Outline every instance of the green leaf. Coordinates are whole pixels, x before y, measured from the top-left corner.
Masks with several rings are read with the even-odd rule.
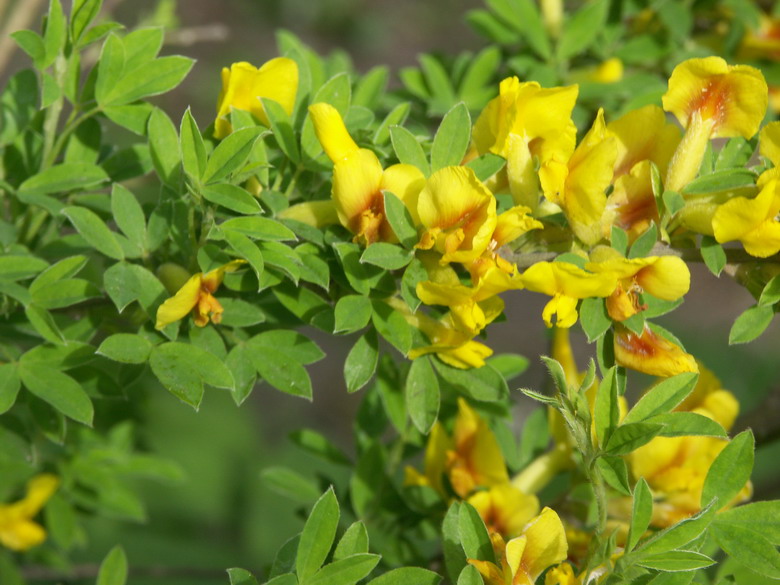
[[[365,327],[370,320],[373,309],[369,298],[361,295],[346,295],[338,300],[335,307],[335,320],[334,333],[351,333],[359,330]]]
[[[153,348],[149,362],[152,370],[164,387],[181,400],[198,410],[203,394],[203,383],[219,388],[233,390],[235,385],[231,372],[217,356],[194,345],[180,342],[168,342]]]
[[[459,522],[460,538],[463,549],[467,558],[487,561],[496,563],[494,552],[488,532],[484,522],[475,508],[466,502],[461,503],[459,515]]]
[[[97,585],[125,585],[128,573],[128,565],[126,556],[122,547],[118,545],[110,551],[101,564],[99,570],[97,580]]]
[[[194,118],[191,113],[190,108],[187,108],[182,119],[180,129],[180,145],[181,159],[185,173],[189,175],[196,181],[200,181],[205,171],[207,163],[207,157],[205,147],[201,133]]]
[[[418,234],[411,215],[405,204],[394,194],[386,190],[383,192],[384,202],[384,208],[387,219],[395,234],[403,247],[412,250],[418,241]]]
[[[134,194],[118,183],[113,184],[111,196],[111,207],[114,220],[118,226],[133,244],[137,247],[139,251],[143,251],[147,249],[146,234],[146,222],[144,213],[139,203]]]
[[[391,570],[376,578],[367,583],[367,585],[437,585],[441,582],[441,577],[435,573],[426,569],[415,567],[405,567]]]
[[[10,255],[0,256],[0,280],[6,280],[11,281],[24,280],[32,277],[49,267],[47,262],[34,256],[26,255]]]
[[[19,374],[17,370],[17,365],[13,363],[0,364],[0,415],[6,412],[15,404],[21,385]]]
[[[601,445],[605,445],[608,441],[613,430],[617,425],[620,418],[616,376],[616,367],[612,366],[607,372],[598,387],[596,393],[596,398],[594,408],[594,417],[593,421],[595,433],[598,438]]]
[[[374,266],[360,263],[360,247],[353,243],[341,242],[332,245],[344,270],[344,273],[350,285],[359,294],[366,296],[370,294],[371,290],[378,282],[383,273],[380,269]]]
[[[110,88],[99,102],[103,106],[115,106],[129,104],[143,98],[168,92],[178,86],[189,72],[195,62],[191,59],[180,56],[168,56],[143,63],[131,70],[126,70],[120,79]]]
[[[469,565],[464,567],[457,579],[457,585],[483,585],[483,580],[481,575],[477,569],[473,565]]]
[[[682,195],[716,193],[714,192],[727,191],[737,189],[744,187],[751,187],[755,185],[756,175],[752,170],[744,169],[733,169],[718,171],[696,178],[685,186],[682,190]]]
[[[463,569],[467,564],[466,556],[460,541],[460,528],[459,519],[461,504],[459,501],[454,501],[450,506],[444,518],[442,526],[442,547],[444,555],[445,567],[450,581],[455,582]]]
[[[405,249],[397,245],[384,242],[375,242],[367,247],[360,258],[360,262],[374,265],[387,270],[396,270],[407,266],[414,256],[413,250]]]
[[[269,120],[272,132],[279,146],[284,153],[293,163],[300,164],[300,157],[297,140],[293,129],[292,122],[289,116],[280,104],[270,99],[264,98],[260,98]]]
[[[540,14],[535,3],[531,0],[486,0],[486,4],[504,21],[518,31],[522,33],[532,50],[546,61],[551,57],[550,41]]]
[[[312,389],[310,377],[301,363],[290,360],[287,354],[276,349],[262,348],[256,345],[247,345],[252,363],[260,376],[273,387],[285,393],[311,400],[312,396]]]
[[[603,299],[592,297],[583,300],[580,309],[580,324],[590,343],[592,343],[604,335],[612,325],[612,321],[609,316]]]
[[[431,173],[446,166],[455,166],[460,164],[467,150],[471,136],[471,120],[468,109],[464,103],[460,102],[453,107],[444,117],[435,135],[431,150]]]
[[[331,462],[342,465],[351,465],[350,459],[337,447],[328,439],[320,433],[310,429],[301,429],[290,433],[289,439],[299,447],[307,451]],[[358,552],[367,552],[365,551],[355,551]]]
[[[616,428],[607,443],[605,448],[608,453],[612,455],[623,455],[635,450],[639,447],[647,443],[655,437],[663,428],[662,424],[646,423],[632,423],[630,424],[622,424]]]
[[[300,503],[309,505],[318,500],[321,494],[314,482],[306,478],[299,473],[286,467],[275,466],[266,468],[261,472],[261,476],[264,483],[276,493]]]
[[[163,302],[167,295],[165,289],[156,276],[140,265],[131,264],[120,262],[110,267],[103,275],[103,286],[120,313],[132,302],[137,301],[148,313],[159,303]]]
[[[628,470],[625,462],[621,457],[604,456],[596,459],[596,466],[606,482],[610,486],[622,494],[627,496],[631,494],[630,487],[628,481]]]
[[[684,550],[675,550],[652,555],[644,556],[636,565],[650,569],[667,572],[692,571],[705,568],[714,564],[716,562],[709,557],[699,552]]]
[[[462,393],[478,401],[493,402],[505,399],[509,392],[508,386],[503,376],[489,365],[469,370],[460,369],[449,366],[438,360],[434,360],[433,363],[442,378]]]
[[[123,333],[119,333],[110,336],[103,341],[96,351],[97,354],[105,356],[111,360],[124,363],[135,364],[145,363],[148,359],[151,353],[153,347],[150,341],[146,338],[136,334]]]
[[[164,29],[160,26],[136,29],[124,36],[123,41],[125,48],[125,66],[127,70],[132,70],[144,63],[148,63],[155,59],[162,47],[164,36]]]
[[[701,239],[700,252],[705,264],[712,274],[719,277],[727,262],[726,254],[722,246],[711,236],[703,235]]]
[[[381,557],[375,554],[359,553],[333,562],[323,567],[311,577],[306,580],[306,585],[353,585],[368,575],[378,563]]]
[[[79,40],[84,32],[98,14],[101,8],[102,0],[74,0],[70,18],[71,35],[74,42]]]
[[[43,39],[45,53],[45,57],[41,64],[42,68],[46,68],[52,65],[58,56],[63,50],[67,41],[67,24],[60,0],[50,0],[50,4],[46,22],[46,27]]]
[[[569,385],[562,365],[556,359],[546,356],[540,356],[540,357],[559,392],[564,395],[569,395],[568,391]]]
[[[39,70],[44,68],[43,63],[46,57],[46,51],[43,39],[39,34],[29,30],[18,30],[10,34],[17,44],[33,61],[35,65]]]
[[[768,306],[776,304],[780,299],[780,274],[770,279],[764,287],[762,291],[758,302],[758,306]]]
[[[240,568],[229,568],[227,571],[231,585],[258,585],[256,578],[249,572]]]
[[[430,166],[421,145],[414,136],[406,129],[400,126],[391,126],[389,130],[393,147],[397,157],[401,163],[413,165],[420,169],[426,177],[430,174]]]
[[[102,168],[93,164],[81,162],[66,162],[48,168],[24,181],[19,187],[18,192],[20,196],[36,194],[47,194],[73,191],[97,187],[110,178]]]
[[[374,330],[369,330],[359,338],[350,351],[345,361],[344,368],[344,376],[348,392],[352,393],[358,391],[368,383],[375,373],[378,362],[379,352],[377,335]]]
[[[220,181],[241,168],[246,162],[261,131],[260,127],[251,127],[235,131],[219,143],[209,158],[202,179],[204,183],[212,183]]]
[[[27,304],[25,307],[25,315],[35,330],[45,339],[55,344],[60,344],[64,343],[65,338],[49,312],[42,308],[34,304]]]
[[[339,505],[332,486],[330,487],[314,505],[302,531],[295,566],[300,581],[305,582],[319,570],[326,558],[333,544],[340,517]]]
[[[724,428],[716,421],[705,416],[692,412],[671,412],[650,417],[646,422],[663,424],[664,428],[659,432],[659,436],[669,437],[682,436],[709,436],[723,438],[727,438],[727,434]]]
[[[168,185],[177,185],[179,178],[179,171],[181,163],[181,154],[178,134],[175,126],[166,113],[161,108],[155,108],[150,115],[148,122],[148,137],[151,157],[157,173],[161,180]]]
[[[744,487],[749,480],[752,472],[754,460],[754,438],[751,430],[746,430],[734,437],[718,455],[712,463],[706,476],[702,490],[701,501],[702,506],[709,504],[713,499],[717,498],[716,509],[721,509],[729,504]]]
[[[470,167],[474,172],[479,181],[485,181],[496,174],[506,166],[506,160],[502,157],[491,153],[487,153],[468,162],[466,166]]]
[[[365,526],[362,521],[356,521],[347,529],[339,541],[335,549],[332,560],[336,561],[360,553],[367,553],[369,549],[369,537]]]
[[[771,322],[774,316],[774,312],[772,306],[763,306],[757,305],[748,309],[738,316],[733,324],[729,333],[729,345],[744,343],[750,342],[758,337],[764,332]]]
[[[118,125],[123,127],[140,136],[144,136],[148,128],[148,121],[154,108],[152,105],[146,102],[140,102],[134,104],[106,106],[102,109],[105,116]],[[123,150],[126,152],[138,152],[139,147],[149,149],[144,145],[136,145]],[[149,156],[149,171],[153,165]]]
[[[699,538],[710,525],[716,513],[716,507],[710,504],[698,513],[656,533],[641,543],[636,549],[635,554],[641,556],[674,550],[679,548]]]
[[[674,216],[685,207],[686,202],[685,201],[681,194],[675,191],[665,190],[662,196],[662,200],[665,208],[668,212],[670,216]]]
[[[261,212],[261,208],[257,200],[248,192],[244,189],[238,186],[226,183],[218,183],[203,187],[200,193],[204,198],[210,202],[239,213],[249,215]],[[265,219],[265,221],[274,221]]]
[[[118,260],[124,259],[124,253],[115,235],[100,218],[97,214],[86,208],[74,206],[67,206],[61,212],[68,218],[79,233],[87,242],[91,246],[103,254],[111,258]]]
[[[410,106],[410,102],[402,102],[392,109],[380,124],[374,134],[372,142],[377,146],[384,145],[390,138],[390,128],[394,126],[403,124],[409,114]]]
[[[687,372],[666,379],[650,388],[629,412],[621,423],[624,424],[641,422],[651,417],[669,412],[682,402],[693,390],[698,380],[698,373]]]
[[[32,294],[32,299],[35,304],[45,309],[55,309],[67,307],[77,304],[92,298],[96,298],[101,296],[100,290],[93,284],[87,280],[79,279],[64,279],[54,283],[36,288],[36,292]]]
[[[658,240],[658,232],[655,223],[652,221],[650,227],[637,238],[631,247],[628,256],[629,259],[638,258],[643,258],[649,254]]]
[[[413,313],[419,308],[421,302],[416,293],[416,288],[418,283],[428,279],[428,273],[421,261],[414,257],[405,270],[401,280],[401,295],[403,299],[407,304]]]
[[[265,268],[265,264],[263,255],[256,243],[241,233],[228,230],[223,231],[225,238],[229,244],[242,258],[246,260],[252,268],[260,284],[261,278]],[[262,287],[258,284],[258,290]]]
[[[719,512],[715,521],[716,525],[731,524],[750,530],[761,535],[774,545],[780,545],[780,500],[753,502]]]
[[[297,241],[295,233],[282,223],[276,220],[268,218],[256,216],[241,217],[229,219],[218,226],[223,230],[230,230],[236,232],[242,233],[256,240],[273,241]]]
[[[106,98],[122,76],[125,66],[125,50],[123,42],[118,35],[110,33],[103,45],[97,67],[97,75],[94,93],[96,101],[101,105],[105,104]]]
[[[780,555],[775,546],[760,534],[750,529],[737,525],[717,522],[713,527],[712,533],[716,542],[729,556],[753,571],[772,579],[780,579]]]
[[[440,403],[440,394],[438,378],[430,362],[430,358],[425,355],[413,360],[407,377],[405,389],[407,407],[413,423],[420,432],[427,435],[437,419]]]
[[[560,59],[566,59],[583,52],[593,44],[605,25],[610,3],[605,0],[596,0],[580,7],[565,24],[557,48],[557,53]]]
[[[393,309],[387,303],[376,300],[372,302],[373,306],[372,321],[377,332],[404,355],[408,354],[412,344],[412,329],[404,317],[403,314]]]
[[[324,358],[325,354],[316,343],[302,334],[292,330],[277,329],[263,332],[253,337],[247,342],[248,346],[253,348],[260,352],[268,350],[276,350],[282,352],[287,356],[287,360],[293,360],[301,364],[309,364],[317,362]]]
[[[648,528],[652,517],[653,499],[649,486],[644,478],[639,478],[633,493],[633,503],[631,521],[628,535],[626,543],[626,550],[629,552],[633,550]]]
[[[52,406],[66,416],[91,427],[94,414],[93,406],[89,397],[80,384],[67,374],[39,362],[28,363],[23,359],[19,365],[19,374],[22,382],[27,390]]]

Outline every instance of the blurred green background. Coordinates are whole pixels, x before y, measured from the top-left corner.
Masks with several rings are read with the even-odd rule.
[[[351,423],[361,395],[347,395],[341,376],[342,363],[356,336],[335,337],[309,331],[329,357],[309,369],[315,384],[314,405],[260,386],[240,409],[227,394],[209,389],[198,414],[159,388],[143,406],[148,422],[139,439],[146,448],[179,464],[187,477],[181,484],[140,483],[139,487],[148,506],[146,524],[94,519],[87,524],[88,544],[74,555],[77,564],[94,565],[118,542],[123,544],[131,561],[131,585],[226,584],[225,568],[239,565],[261,576],[281,545],[300,530],[302,515],[308,505],[273,492],[262,480],[261,471],[270,466],[285,464],[310,478],[333,477],[345,484],[346,469],[329,467],[294,446],[286,439],[289,432],[302,427],[314,427],[351,454]],[[183,86],[157,101],[176,120],[189,105],[203,128],[213,119],[222,67],[243,59],[257,65],[276,55],[275,31],[280,28],[291,30],[318,51],[344,50],[361,72],[381,63],[394,69],[414,64],[420,52],[452,53],[482,48],[483,43],[462,19],[467,10],[481,6],[480,0],[178,0],[105,0],[104,14],[126,25],[163,24],[171,30],[164,53],[182,53],[197,59],[197,64]],[[683,307],[659,322],[676,333],[696,356],[703,360],[739,398],[746,416],[737,425],[758,424],[777,410],[780,330],[775,322],[759,340],[747,346],[728,347],[728,331],[736,315],[754,303],[748,292],[725,276],[718,281],[702,266],[694,267],[692,289]],[[547,299],[534,293],[516,292],[506,295],[508,321],[491,326],[487,341],[495,351],[522,352],[532,363],[517,385],[542,388],[547,384],[537,356],[548,352],[541,310]],[[758,498],[779,497],[780,485],[775,469],[780,447],[776,442],[759,449],[755,481]],[[574,334],[575,350],[583,369],[592,351],[579,332]],[[26,63],[18,52],[0,73],[2,81]],[[36,28],[45,3],[39,0],[19,0],[38,10],[28,27]],[[517,425],[533,405],[518,394]],[[635,392],[645,382],[638,377]],[[93,583],[86,579],[71,583]]]

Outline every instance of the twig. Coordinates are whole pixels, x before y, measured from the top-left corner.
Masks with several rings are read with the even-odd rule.
[[[10,34],[21,29],[27,28],[38,14],[44,0],[20,0],[7,11],[11,14],[6,18],[4,17],[6,24],[0,32],[0,72],[4,71],[17,46]],[[8,0],[0,0],[3,4]]]

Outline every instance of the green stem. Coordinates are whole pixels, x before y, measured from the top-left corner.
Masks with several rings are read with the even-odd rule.
[[[72,112],[65,126],[54,142],[52,146],[43,158],[42,170],[54,164],[54,163],[64,148],[70,136],[78,127],[83,122],[100,112],[100,108],[96,106],[76,118],[77,110]]]

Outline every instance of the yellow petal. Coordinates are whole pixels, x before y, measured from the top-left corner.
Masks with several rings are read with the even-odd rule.
[[[533,583],[543,571],[549,567],[559,563],[566,559],[568,548],[564,527],[557,513],[546,506],[538,517],[530,522],[523,533],[527,539],[527,543],[523,552],[523,566]]]
[[[614,83],[621,80],[623,77],[623,62],[618,58],[614,57],[601,62],[589,76],[589,80],[598,83]]]
[[[690,273],[687,265],[681,258],[674,256],[662,256],[653,258],[653,262],[648,266],[639,270],[636,275],[635,281],[646,291],[661,300],[676,300],[688,293],[690,286]]]
[[[767,257],[780,250],[780,223],[775,221],[775,217],[780,209],[780,194],[777,189],[778,181],[770,180],[758,194],[755,198],[735,197],[718,207],[712,219],[712,225],[716,240],[721,243],[736,240],[742,241],[747,252],[758,257]]]
[[[759,139],[759,151],[761,155],[769,159],[775,167],[780,166],[780,121],[774,121],[766,125],[761,131]]]
[[[576,322],[578,314],[576,309],[578,300],[575,298],[560,294],[556,294],[544,307],[542,315],[543,319],[548,327],[556,326],[560,328],[568,328],[574,325]],[[553,316],[555,316],[555,323],[553,323]]]
[[[425,474],[432,487],[442,494],[444,494],[444,489],[442,481],[443,476],[446,470],[447,461],[446,452],[452,448],[452,443],[446,432],[441,424],[438,421],[431,430],[426,448],[424,461],[425,469]]]
[[[491,562],[473,559],[467,559],[468,563],[476,568],[482,576],[485,582],[485,585],[507,585],[502,572],[496,565]]]
[[[423,174],[417,167],[407,164],[396,164],[385,169],[381,179],[380,188],[383,190],[389,191],[399,198],[405,204],[411,215],[415,225],[420,225],[420,222],[417,210],[417,206],[419,194],[425,185],[425,178]]]
[[[490,486],[509,482],[508,474],[503,454],[494,435],[485,422],[468,404],[464,399],[458,399],[459,409],[453,436],[455,447],[459,455],[464,460],[476,486]]]
[[[509,243],[531,230],[536,229],[542,229],[543,225],[537,220],[530,216],[531,210],[529,207],[521,206],[516,206],[498,215],[495,229],[492,237],[495,247],[500,247]]]
[[[580,580],[575,576],[571,565],[565,563],[553,568],[545,575],[545,585],[580,585]]]
[[[526,534],[524,534],[507,542],[505,549],[506,562],[513,578],[512,581],[513,585],[520,579],[524,578],[525,568],[523,565],[523,556],[528,543]],[[521,579],[519,583],[525,583]]]
[[[339,219],[334,202],[331,199],[326,201],[310,201],[297,204],[290,207],[278,214],[279,218],[296,220],[314,227],[320,228],[339,223]]]
[[[690,59],[675,67],[670,78],[668,91],[663,97],[663,106],[666,111],[673,113],[684,127],[688,126],[691,117],[696,111],[705,120],[714,120],[713,137],[723,137],[742,136],[749,140],[757,131],[766,111],[768,100],[768,89],[763,76],[759,70],[745,65],[730,66],[721,57],[709,57],[701,59]]]
[[[46,538],[46,532],[43,527],[29,519],[21,519],[8,524],[3,524],[0,528],[0,544],[14,551],[25,551],[44,542]]]
[[[478,492],[467,500],[479,513],[488,528],[491,532],[495,531],[508,538],[519,536],[525,526],[539,511],[539,502],[536,496],[527,494],[509,484],[495,485],[488,490]]]
[[[309,106],[309,114],[314,125],[316,135],[327,155],[335,163],[346,160],[355,154],[358,149],[357,145],[349,134],[339,111],[328,103],[317,103]]]
[[[661,108],[655,105],[649,105],[631,111],[615,121],[607,124],[607,132],[616,137],[617,151],[617,157],[615,163],[615,177],[629,173],[636,164],[642,161],[653,161],[659,169],[661,176],[665,175],[670,160],[680,140],[680,130],[673,124],[667,122],[665,113]]]
[[[159,330],[174,322],[184,318],[196,305],[200,296],[203,274],[197,273],[191,277],[179,290],[176,294],[165,301],[159,308],[157,312],[155,328]]]
[[[22,514],[29,517],[36,515],[56,491],[60,485],[60,481],[58,477],[52,474],[45,473],[36,476],[29,481],[27,487],[27,493],[24,499],[17,503],[18,511]]]
[[[222,90],[218,99],[217,110],[217,118],[215,122],[215,138],[222,139],[233,130],[228,117],[232,108],[248,111],[267,126],[269,122],[260,98],[270,99],[278,102],[288,114],[292,114],[298,83],[298,66],[292,59],[281,57],[268,61],[258,69],[246,62],[234,63],[230,69],[222,68]]]
[[[523,281],[527,289],[549,295],[560,294],[579,299],[594,297],[605,297],[610,295],[616,286],[616,277],[611,273],[596,274],[588,272],[571,263],[565,262],[538,262],[527,269],[522,275]]]
[[[648,229],[651,221],[658,223],[660,219],[652,187],[650,160],[644,160],[634,165],[629,174],[621,174],[614,182],[614,189],[607,199],[607,205],[603,224],[604,234],[608,239],[611,235],[611,226],[615,225],[627,231],[631,243]]]
[[[614,339],[614,353],[616,361],[619,365],[652,375],[662,377],[667,377],[686,372],[698,372],[698,367],[694,358],[677,345],[655,333],[646,326],[642,334],[638,335],[625,328],[621,327],[616,329]]]
[[[383,217],[384,206],[382,194],[380,190],[383,172],[380,162],[373,152],[365,149],[360,149],[353,152],[349,157],[334,164],[332,196],[341,223],[354,234],[363,235],[367,231],[363,222],[363,213],[369,214],[377,220],[377,224],[373,226],[373,231],[378,233]]]
[[[489,245],[496,225],[496,202],[491,192],[479,181],[471,168],[450,166],[442,168],[429,177],[426,186],[419,195],[418,210],[420,221],[430,231],[436,229],[440,230],[435,241],[436,249],[443,254],[442,262],[458,262],[467,263],[479,257]]]
[[[243,267],[248,261],[241,259],[235,259],[205,274],[202,278],[202,287],[212,293],[216,291],[223,281],[225,273],[231,273],[236,271]]]

